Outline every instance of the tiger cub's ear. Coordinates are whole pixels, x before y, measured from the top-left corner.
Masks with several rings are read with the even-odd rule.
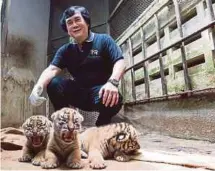
[[[52,123],[49,119],[48,121],[48,126],[51,127],[52,127]]]
[[[84,120],[83,116],[79,113],[80,112],[76,110],[76,112],[74,114],[74,121],[77,121],[78,123],[82,123]]]
[[[80,111],[74,110],[73,115],[73,121],[75,130],[80,131],[82,130],[82,123],[84,119],[83,116],[78,112]]]
[[[58,112],[54,112],[51,116],[51,120],[54,121],[56,119],[57,113]]]

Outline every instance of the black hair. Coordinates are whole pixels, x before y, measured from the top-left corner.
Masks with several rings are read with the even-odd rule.
[[[80,13],[85,21],[89,26],[88,28],[90,28],[87,30],[90,30],[91,25],[90,16],[88,11],[85,7],[79,6],[72,6],[68,8],[67,8],[62,15],[61,19],[60,20],[60,24],[63,30],[66,32],[68,31],[67,28],[66,23],[66,19],[74,15],[75,13],[80,12]]]

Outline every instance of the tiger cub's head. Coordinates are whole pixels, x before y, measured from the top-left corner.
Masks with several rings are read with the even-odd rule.
[[[140,150],[140,145],[138,141],[138,135],[136,129],[130,124],[124,123],[124,127],[125,126],[123,130],[118,132],[112,137],[108,140],[108,144],[115,150],[117,150],[123,152],[127,154],[132,154],[138,151],[139,148]]]
[[[76,137],[77,133],[81,130],[81,124],[83,121],[84,120],[82,115],[76,110],[72,108],[66,108],[66,107],[59,110],[52,114],[51,118],[52,118],[54,124],[54,128],[55,134],[56,135],[62,140],[66,143],[70,143],[77,138]]]
[[[45,141],[44,141],[48,136],[50,132],[52,125],[51,121],[46,117],[41,115],[35,115],[30,117],[23,123],[22,127],[24,131],[24,135],[26,136],[28,140],[34,147],[38,147],[42,146]]]

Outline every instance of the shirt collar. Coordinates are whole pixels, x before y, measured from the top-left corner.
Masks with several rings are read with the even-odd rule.
[[[94,33],[90,31],[89,34],[88,38],[84,41],[86,42],[92,42],[94,38]],[[74,39],[72,39],[72,43],[75,44],[77,44],[77,41]]]
[[[94,38],[94,33],[90,31],[89,34],[88,38],[87,38],[86,42],[92,42]]]

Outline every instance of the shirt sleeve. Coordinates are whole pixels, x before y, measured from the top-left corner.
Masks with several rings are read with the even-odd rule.
[[[65,45],[63,46],[56,51],[58,52],[56,52],[54,57],[51,63],[51,64],[60,68],[60,69],[64,69],[66,67],[65,62],[66,47]]]
[[[105,38],[104,47],[105,45],[105,51],[107,55],[110,59],[112,64],[116,63],[118,60],[123,59],[124,59],[123,54],[122,56],[122,52],[120,48],[115,42],[109,35],[106,35]]]

